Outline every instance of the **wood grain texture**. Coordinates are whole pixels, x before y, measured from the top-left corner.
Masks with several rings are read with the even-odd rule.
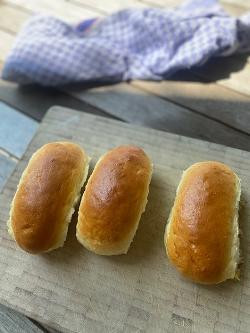
[[[47,333],[46,331],[41,328],[37,326],[30,320],[21,314],[4,306],[0,304],[0,332],[3,333]]]
[[[208,117],[226,124],[243,132],[250,134],[250,97],[241,95],[233,91],[217,85],[213,83],[192,82],[180,81],[167,81],[157,82],[135,81],[131,84],[148,92],[164,98],[180,105],[190,108],[195,111]],[[192,78],[194,82],[197,78],[189,72],[189,79]]]
[[[221,3],[226,12],[231,15],[237,17],[244,14],[248,11],[248,8],[244,6],[241,6],[236,0],[234,4],[233,2],[231,3],[223,2]]]
[[[196,71],[199,76],[213,81],[217,81],[218,84],[214,84],[214,91],[216,91],[216,96],[219,96],[218,101],[224,98],[224,90],[223,86],[239,92],[238,96],[235,96],[236,100],[240,100],[241,96],[240,94],[244,94],[250,96],[250,86],[249,82],[250,66],[242,57],[235,57],[228,59],[219,59],[211,63]],[[17,34],[19,28],[29,15],[20,9],[9,7],[15,12],[12,12],[12,19],[10,20],[7,15],[5,19],[0,22],[4,27],[6,31],[0,31],[0,37],[3,42],[0,46],[0,61],[4,61],[13,44],[14,38],[12,34],[7,31],[11,31]],[[53,13],[53,8],[44,9],[45,12]],[[79,7],[79,11],[82,15],[85,10]],[[209,98],[209,99],[213,99],[213,93]],[[244,104],[244,97],[242,97],[242,104]],[[236,94],[233,91],[232,96]],[[201,92],[202,90],[202,82],[201,84]],[[188,102],[186,106],[190,106]],[[88,15],[87,11],[86,15]]]
[[[3,62],[4,62],[13,44],[14,40],[14,36],[8,32],[1,30],[0,31],[0,42],[1,40],[0,47],[0,61]]]
[[[37,1],[31,0],[6,0],[6,3],[17,8],[21,10],[25,10],[28,14],[46,14],[53,15],[60,18],[65,20],[67,22],[74,22],[87,18],[91,17],[96,16],[96,12],[90,9],[86,8],[81,8],[73,3],[66,0],[57,0],[53,1],[47,0],[41,0]]]
[[[113,12],[119,10],[126,8],[144,8],[149,6],[137,0],[125,0],[127,1],[121,0],[110,0],[103,2],[105,1],[99,0],[70,0],[70,2],[83,7],[86,8],[90,8],[96,11],[104,14],[108,14]]]
[[[5,152],[0,150],[0,193],[2,189],[8,178],[11,174],[16,166],[17,160],[15,160],[9,156]]]
[[[16,311],[1,304],[0,305],[0,333],[60,333],[60,332],[45,325],[43,325],[27,317]]]
[[[250,267],[250,228],[248,223],[250,216],[249,204],[250,200],[249,183],[250,153],[218,145],[140,127],[136,127],[116,121],[61,108],[53,108],[48,113],[12,177],[6,185],[0,197],[0,226],[1,230],[0,251],[0,268],[3,273],[0,277],[0,301],[50,326],[65,332],[134,332],[138,331],[151,332],[190,332],[194,333],[213,332],[227,333],[234,332],[249,333]],[[55,140],[72,140],[81,144],[92,158],[92,168],[100,155],[110,148],[120,144],[129,143],[141,145],[154,161],[154,172],[150,189],[149,200],[134,241],[127,255],[108,258],[96,255],[86,250],[76,241],[74,221],[71,223],[68,238],[63,248],[41,256],[31,256],[19,250],[7,234],[5,224],[8,217],[9,205],[21,174],[33,152],[44,143]],[[244,202],[240,215],[242,230],[242,251],[244,258],[244,263],[240,282],[227,282],[217,286],[204,287],[191,283],[180,276],[167,260],[163,243],[163,237],[166,221],[175,196],[175,191],[183,169],[195,162],[208,159],[217,160],[227,163],[238,173],[242,180],[243,189],[242,202]]]
[[[222,4],[230,4],[234,5],[241,6],[244,8],[246,9],[244,10],[249,10],[250,8],[250,4],[249,0],[222,0]]]
[[[47,110],[54,105],[58,105],[66,107],[71,107],[77,110],[98,115],[116,118],[103,111],[82,101],[60,91],[55,89],[49,88],[40,87],[35,85],[21,86],[3,81],[0,80],[0,99],[7,104],[36,120],[41,121]]]
[[[226,10],[232,15],[237,15],[242,14],[242,13],[247,11],[250,7],[250,3],[248,1],[242,0],[221,0],[219,1],[225,10]],[[148,4],[153,6],[166,7],[173,8],[180,5],[185,1],[183,0],[138,0],[143,3]]]
[[[0,305],[0,333],[60,333],[60,332],[56,330],[45,325],[43,325],[31,319],[12,309],[1,304]]]
[[[15,34],[18,30],[19,31],[25,20],[29,17],[28,13],[19,9],[18,8],[9,6],[6,2],[0,2],[0,29],[5,30],[8,32],[13,33]]]
[[[250,135],[239,132],[233,128],[209,118],[204,118],[201,113],[190,112],[190,110],[158,97],[125,83],[122,84],[86,90],[80,87],[76,89],[72,88],[67,90],[71,95],[105,111],[127,122],[138,124],[149,127],[210,141],[219,143],[238,148],[249,150],[250,144]]]
[[[26,149],[28,144],[36,131],[38,123],[2,102],[0,100],[0,120],[1,118],[0,127],[0,148],[1,148],[18,158],[21,158]]]
[[[173,8],[182,4],[183,2],[183,0],[139,0],[143,3],[153,6],[160,7]]]
[[[182,4],[184,0],[130,0],[126,1],[122,0],[109,0],[104,3],[103,1],[99,0],[69,0],[74,4],[85,7],[90,8],[102,13],[110,13],[114,11],[119,10],[130,7],[131,8],[157,7],[164,8],[173,8]],[[231,2],[229,1],[221,2],[224,9],[231,15],[238,16],[245,13],[248,7],[237,4],[237,1]]]
[[[0,62],[4,62],[13,43],[14,38],[11,33],[16,34],[24,21],[33,13],[39,12],[39,13],[55,15],[69,22],[74,22],[87,18],[99,16],[103,14],[108,14],[115,10],[121,9],[130,6],[144,7],[148,3],[137,0],[130,0],[129,4],[121,1],[110,0],[104,3],[98,0],[93,1],[89,0],[73,0],[69,1],[63,0],[54,0],[56,1],[42,0],[37,1],[29,0],[5,0],[2,5],[2,20],[0,11],[0,29],[5,29],[0,31],[0,40],[4,42],[0,44]],[[240,59],[236,57],[230,60],[221,59],[218,64],[214,63],[210,66],[206,66],[200,70],[200,75],[209,80],[217,81],[218,84],[243,94],[250,96],[250,86],[249,82],[250,66],[246,59],[245,63]],[[233,5],[222,3],[227,11],[232,14],[239,15],[247,11],[247,7],[237,5],[238,1],[234,1]],[[164,5],[170,7],[181,4],[183,0],[150,0],[148,4],[158,6]],[[227,74],[224,79],[225,70]],[[235,67],[239,68],[235,71]]]

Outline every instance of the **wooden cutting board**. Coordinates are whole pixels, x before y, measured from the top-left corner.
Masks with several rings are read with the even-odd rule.
[[[127,124],[58,107],[54,107],[48,112],[25,154],[0,196],[0,302],[5,304],[35,319],[64,332],[198,332],[249,332],[250,320],[250,193],[249,185],[250,169],[250,153],[210,143]],[[21,174],[33,152],[45,143],[56,140],[72,140],[80,144],[92,158],[91,164],[92,168],[100,155],[116,145],[132,143],[142,146],[154,161],[154,170],[147,207],[132,245],[127,255],[108,257],[98,256],[88,251],[79,244],[75,237],[75,219],[71,223],[69,233],[64,247],[48,254],[35,256],[29,255],[18,249],[8,235],[6,228],[10,204]],[[243,189],[240,216],[242,232],[242,249],[244,260],[240,282],[229,281],[216,286],[203,286],[192,283],[181,277],[170,264],[166,256],[163,241],[164,230],[169,212],[174,200],[176,188],[183,170],[193,163],[201,160],[218,160],[229,164],[241,176]]]

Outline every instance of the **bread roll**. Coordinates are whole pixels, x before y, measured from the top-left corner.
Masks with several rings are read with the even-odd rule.
[[[227,166],[218,162],[208,161],[194,164],[185,171],[178,187],[175,201],[168,222],[165,235],[165,243],[168,256],[170,260],[183,275],[198,283],[209,284],[219,283],[227,279],[233,279],[237,277],[237,268],[239,261],[239,241],[238,210],[241,191],[240,181],[236,174]]]
[[[77,238],[82,245],[97,254],[104,255],[115,255],[127,253],[136,231],[140,220],[141,214],[144,212],[147,200],[152,171],[152,165],[150,160],[143,150],[134,146],[129,145],[118,147],[108,152],[100,158],[89,180],[80,204],[77,227]]]
[[[15,195],[11,205],[10,216],[8,223],[8,230],[21,248],[26,251],[35,254],[43,252],[47,252],[62,246],[66,238],[69,223],[73,214],[75,205],[79,197],[81,188],[86,180],[88,169],[88,158],[84,151],[78,145],[67,142],[55,142],[46,144],[35,153],[31,158],[21,178]]]

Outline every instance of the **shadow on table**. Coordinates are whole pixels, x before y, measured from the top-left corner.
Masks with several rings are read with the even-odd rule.
[[[240,72],[245,66],[248,60],[249,54],[243,54],[241,55],[233,56],[216,58],[212,59],[202,66],[200,67],[193,67],[192,72],[188,70],[183,70],[178,72],[171,76],[168,80],[173,81],[181,81],[194,82],[209,83],[216,82],[216,81],[229,78],[232,73]]]
[[[199,67],[193,67],[192,71],[188,70],[182,70],[170,76],[166,76],[166,81],[180,81],[208,83],[214,82],[218,80],[229,78],[231,74],[242,70],[247,63],[249,55],[247,54],[243,54],[241,55],[237,55],[226,57],[213,58],[203,65]],[[18,103],[18,101],[24,102],[27,98],[30,102],[26,101],[27,106],[36,106],[34,102],[35,98],[43,99],[43,105],[47,107],[53,102],[53,105],[57,104],[62,99],[62,94],[59,89],[42,87],[34,84],[30,85],[18,86],[6,83],[0,85],[0,100],[7,101],[12,99],[12,104]],[[112,79],[108,79],[101,82],[92,81],[94,82],[75,84],[71,84],[67,86],[60,87],[60,89],[66,90],[68,89],[76,91],[81,91],[102,86],[112,85],[121,81],[114,82]],[[67,96],[69,102],[63,101],[68,105],[70,102],[70,96]],[[36,116],[39,118],[40,114]]]
[[[32,85],[18,87],[12,84],[1,84],[0,99],[17,108],[35,119],[40,121],[48,109],[52,106],[57,105],[74,109],[88,113],[104,116],[136,124],[187,136],[223,144],[237,148],[249,150],[250,144],[250,98],[224,87],[209,84],[217,80],[228,78],[232,73],[240,71],[245,65],[247,61],[247,54],[229,57],[213,59],[200,68],[194,68],[190,71],[180,71],[163,82],[165,84],[152,83],[138,84],[134,82],[133,86],[123,84],[115,86],[109,82],[81,84],[76,84],[62,87],[59,89],[45,88]],[[148,89],[147,84],[151,85]]]
[[[245,66],[248,60],[249,54],[241,54],[227,57],[223,57],[213,58],[203,65],[198,67],[193,67],[192,70],[181,70],[171,75],[167,75],[165,78],[166,81],[179,81],[190,82],[211,83],[220,80],[229,78],[232,73],[238,72],[242,70]],[[68,89],[76,91],[80,91],[98,87],[112,85],[121,81],[114,82],[110,80],[107,80],[102,82],[94,82],[76,84],[72,84],[64,86],[63,89]]]

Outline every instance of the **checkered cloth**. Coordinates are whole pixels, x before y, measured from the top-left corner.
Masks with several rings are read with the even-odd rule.
[[[250,52],[250,13],[237,19],[229,16],[220,6],[216,0],[192,0],[175,9],[158,9],[154,8],[121,10],[107,17],[88,20],[76,25],[70,25],[56,18],[45,16],[35,16],[26,24],[18,36],[14,45],[6,61],[2,74],[3,79],[17,82],[21,84],[36,83],[47,86],[55,86],[78,82],[95,81],[115,81],[135,79],[162,79],[179,70],[201,65],[210,58],[216,56],[225,56],[237,52]]]

